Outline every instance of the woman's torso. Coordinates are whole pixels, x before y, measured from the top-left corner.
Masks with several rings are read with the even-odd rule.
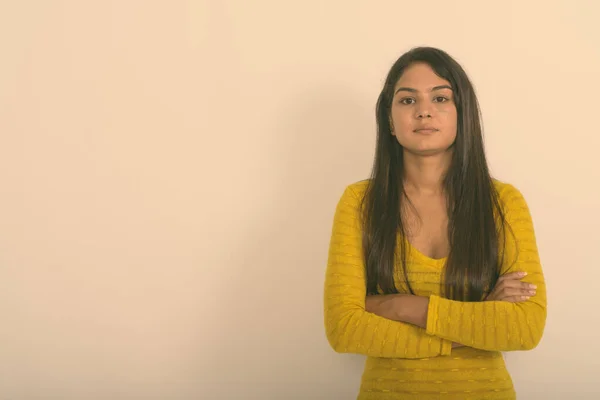
[[[502,400],[515,399],[515,394],[511,378],[506,368],[502,354],[498,352],[489,352],[466,347],[453,349],[452,355],[420,359],[389,359],[368,357],[365,365],[358,400],[385,400],[389,399],[416,400],[447,400],[488,399]]]
[[[358,400],[390,400],[394,399],[411,400],[465,400],[472,399],[509,400],[517,398],[502,353],[474,349],[464,343],[465,347],[453,348],[451,355],[420,359],[367,357]],[[440,295],[444,267],[449,249],[447,237],[447,219],[444,200],[432,198],[426,200],[413,197],[411,200],[415,208],[405,213],[408,239],[397,238],[397,253],[401,248],[401,240],[405,240],[407,270],[409,282],[414,294],[421,296]],[[398,259],[394,278],[397,288],[406,287],[403,283],[404,277],[399,268]],[[359,192],[364,190],[366,181],[356,186]],[[498,190],[502,183],[495,181]],[[420,340],[427,340],[425,335]]]

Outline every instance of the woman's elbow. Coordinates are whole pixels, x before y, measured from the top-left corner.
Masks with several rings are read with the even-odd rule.
[[[532,350],[536,348],[541,341],[545,329],[547,313],[545,304],[532,303],[528,305],[528,307],[523,309],[523,320],[527,322],[519,328],[522,334],[519,348],[516,350]]]
[[[347,345],[348,341],[348,335],[351,335],[350,329],[352,317],[352,313],[345,313],[345,315],[331,315],[327,316],[325,325],[327,341],[333,350],[338,353],[347,353],[351,352]]]
[[[545,326],[545,313],[543,316],[539,314],[538,318],[534,318],[535,323],[529,322],[525,326],[521,326],[521,332],[523,332],[518,342],[511,350],[516,350],[527,351],[535,349],[540,343],[542,339]]]
[[[331,348],[337,353],[351,353],[351,349],[347,345],[347,337],[348,332],[340,331],[337,326],[329,328],[331,327],[327,327],[326,334],[327,340]]]
[[[535,327],[531,327],[531,333],[528,339],[523,341],[523,346],[522,350],[532,350],[537,347],[540,343],[542,339],[545,326],[545,317],[544,320],[538,323]]]
[[[541,340],[541,335],[531,337],[529,340],[524,340],[519,350],[526,351],[532,350],[536,348],[539,344]]]

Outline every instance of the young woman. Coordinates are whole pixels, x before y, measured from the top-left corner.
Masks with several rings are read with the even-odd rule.
[[[471,83],[461,65],[440,49],[420,47],[403,54],[391,68],[377,103],[377,146],[371,179],[348,185],[341,198],[335,212],[325,283],[324,304],[326,334],[330,344],[336,352],[365,354],[367,358],[358,399],[416,399],[515,399],[516,395],[501,352],[532,349],[540,342],[546,319],[546,291],[529,209],[521,193],[513,185],[491,178],[485,158],[478,103]]]

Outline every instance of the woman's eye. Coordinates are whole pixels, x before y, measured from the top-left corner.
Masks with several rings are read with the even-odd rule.
[[[400,100],[400,103],[403,104],[407,105],[412,104],[414,103],[414,99],[412,98],[405,98]]]
[[[438,97],[435,97],[434,101],[437,102],[442,103],[447,101],[449,100],[445,97],[441,96],[436,96]]]

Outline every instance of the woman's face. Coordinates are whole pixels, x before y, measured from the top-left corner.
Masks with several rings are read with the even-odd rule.
[[[391,112],[392,133],[403,147],[405,151],[418,155],[428,156],[442,153],[448,150],[454,142],[457,134],[457,111],[450,83],[437,75],[427,63],[414,63],[405,69],[395,86]]]

